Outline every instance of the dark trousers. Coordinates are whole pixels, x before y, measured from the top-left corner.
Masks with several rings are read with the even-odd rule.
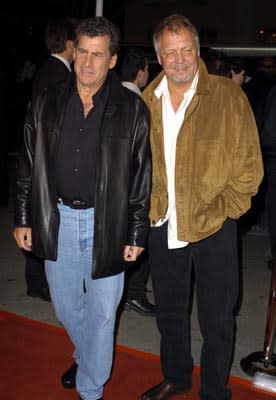
[[[33,253],[29,252],[24,252],[25,256],[25,278],[27,287],[27,291],[34,292],[40,292],[42,288],[48,287],[48,285],[45,272],[44,263],[44,259],[42,259],[34,255]]]
[[[201,386],[200,395],[202,400],[228,400],[232,396],[226,386],[232,358],[234,331],[234,314],[233,310],[237,300],[238,287],[237,235],[235,221],[228,219],[218,232],[205,239],[195,243],[191,243],[186,247],[179,249],[168,250],[167,237],[167,224],[160,227],[151,229],[149,240],[149,257],[156,308],[157,325],[161,335],[161,344],[160,353],[162,369],[165,380],[176,385],[191,386],[193,363],[190,346],[189,310],[192,266],[194,267],[199,322],[203,340],[200,365],[201,373]]]
[[[129,300],[143,300],[146,296],[146,286],[149,272],[149,268],[148,253],[146,249],[139,257],[135,263],[135,264],[131,266],[129,270],[126,271],[126,282],[125,286],[126,292],[126,298]]]

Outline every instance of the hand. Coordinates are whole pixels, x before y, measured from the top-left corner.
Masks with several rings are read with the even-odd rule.
[[[130,246],[126,245],[124,251],[124,260],[128,262],[135,261],[142,252],[144,249],[144,248],[136,246]]]
[[[31,228],[25,227],[16,227],[14,230],[13,235],[19,247],[27,251],[31,251],[32,247],[32,233]]]

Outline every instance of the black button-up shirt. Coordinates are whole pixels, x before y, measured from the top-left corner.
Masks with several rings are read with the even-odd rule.
[[[109,79],[107,78],[105,82],[99,90],[93,97],[93,107],[84,118],[84,110],[82,102],[75,86],[74,90],[68,100],[63,124],[58,141],[56,163],[56,172],[57,194],[63,199],[72,201],[77,200],[84,201],[94,207],[96,179],[97,148],[101,122],[109,91]]]

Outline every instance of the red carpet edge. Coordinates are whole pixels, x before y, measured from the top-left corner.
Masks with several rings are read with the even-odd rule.
[[[61,335],[66,335],[64,328],[48,323],[36,320],[34,320],[24,316],[10,312],[2,310],[0,310],[0,320],[5,320],[14,319],[21,320],[26,323],[39,327],[52,331]],[[229,380],[229,384],[241,387],[250,391],[253,391],[257,393],[270,394],[269,392],[261,389],[261,388],[254,386],[250,380],[243,379],[239,377],[235,376],[230,376]],[[153,360],[157,361],[161,358],[159,356],[151,353],[145,352],[132,348],[123,345],[117,344],[116,349],[121,352],[136,355],[147,360]],[[196,375],[199,375],[200,370],[199,366],[195,366],[193,373]]]

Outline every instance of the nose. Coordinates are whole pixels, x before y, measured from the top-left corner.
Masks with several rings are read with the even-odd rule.
[[[179,51],[176,53],[175,60],[178,63],[182,63],[184,62],[186,58],[185,59],[185,54],[181,51]]]
[[[92,54],[87,54],[84,61],[84,65],[86,66],[90,66],[92,63]]]

